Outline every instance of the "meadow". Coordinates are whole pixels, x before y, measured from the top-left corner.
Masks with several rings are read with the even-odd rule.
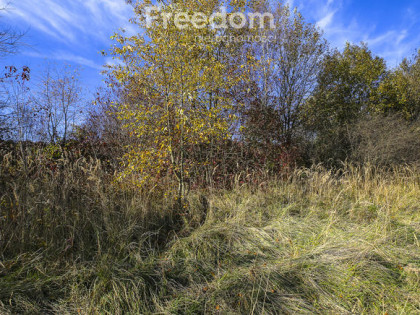
[[[345,164],[337,171],[328,170],[320,165],[292,170],[285,176],[253,184],[237,178],[232,189],[197,190],[190,193],[183,211],[158,193],[141,193],[136,188],[119,183],[103,161],[85,157],[72,158],[64,156],[53,160],[42,150],[32,154],[25,163],[11,153],[2,155],[0,174],[0,314],[266,314],[414,314],[420,312],[420,174],[415,166],[383,168]]]

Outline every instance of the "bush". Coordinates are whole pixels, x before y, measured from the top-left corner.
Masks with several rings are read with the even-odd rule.
[[[350,136],[352,148],[352,155],[349,157],[356,162],[368,162],[380,166],[385,166],[407,164],[415,164],[420,165],[420,120],[410,122],[397,115],[390,115],[385,117],[382,116],[366,117],[358,121],[350,131]]]

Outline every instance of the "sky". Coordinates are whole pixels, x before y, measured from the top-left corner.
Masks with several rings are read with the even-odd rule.
[[[105,57],[99,52],[109,50],[113,43],[110,37],[114,32],[124,28],[129,33],[135,33],[136,29],[129,22],[133,9],[122,0],[0,0],[0,8],[10,2],[8,10],[1,13],[0,25],[26,32],[19,54],[0,60],[0,68],[5,65],[28,66],[32,69],[32,76],[35,81],[39,78],[47,60],[60,64],[69,64],[81,68],[81,78],[87,90],[93,93],[96,88],[102,84],[103,77],[100,73],[103,65],[112,61],[109,57]],[[366,42],[374,53],[384,58],[390,67],[396,67],[403,57],[411,57],[420,46],[420,0],[287,0],[290,5],[299,9],[307,21],[316,24],[324,30],[324,35],[332,47],[343,48],[347,40],[354,43]]]

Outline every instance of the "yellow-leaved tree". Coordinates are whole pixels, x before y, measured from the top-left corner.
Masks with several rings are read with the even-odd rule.
[[[122,176],[135,174],[137,185],[149,188],[158,184],[161,179],[170,177],[174,180],[178,199],[182,200],[188,191],[188,185],[191,170],[197,161],[187,160],[187,151],[196,145],[229,138],[234,117],[232,109],[233,104],[229,92],[237,83],[246,79],[249,67],[244,65],[241,60],[244,52],[244,41],[226,41],[227,35],[237,36],[250,30],[246,28],[221,28],[222,18],[219,14],[213,19],[206,18],[219,11],[221,6],[226,5],[233,12],[246,11],[246,3],[232,0],[228,4],[218,0],[206,0],[201,2],[189,1],[171,1],[151,9],[149,1],[138,3],[135,7],[136,18],[132,20],[139,28],[139,33],[134,36],[127,36],[123,33],[114,35],[114,39],[118,44],[114,46],[111,55],[120,61],[118,65],[110,67],[111,74],[125,87],[130,101],[117,104],[119,117],[137,140],[135,145],[131,145],[126,156],[126,167]],[[194,16],[202,21],[199,23],[186,23]]]

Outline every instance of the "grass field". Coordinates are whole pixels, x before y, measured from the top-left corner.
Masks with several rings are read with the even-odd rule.
[[[258,187],[243,184],[230,191],[196,192],[190,193],[188,210],[182,215],[176,214],[168,202],[144,197],[133,190],[115,183],[99,162],[79,160],[51,170],[46,163],[29,162],[25,174],[5,156],[0,167],[0,314],[26,313],[85,314],[394,314],[418,314],[420,310],[420,171],[412,167],[402,167],[386,171],[367,166],[360,168],[347,165],[337,174],[319,167],[297,170],[286,179],[261,183]],[[203,200],[202,195],[207,196],[209,208]]]

